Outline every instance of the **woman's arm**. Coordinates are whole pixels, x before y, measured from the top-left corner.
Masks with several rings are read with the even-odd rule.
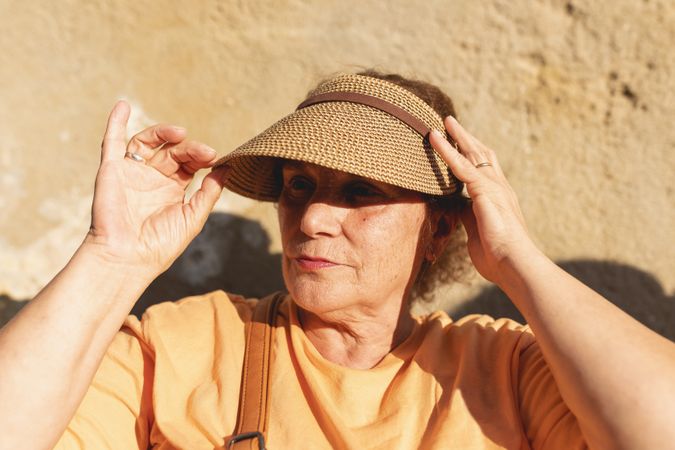
[[[503,174],[494,152],[465,131],[453,118],[446,118],[446,129],[460,146],[459,153],[439,134],[431,136],[431,142],[456,176],[465,182],[473,205],[462,214],[462,221],[467,231],[469,252],[475,266],[484,277],[500,286],[519,309],[533,330],[563,398],[576,417],[590,447],[594,449],[632,449],[667,448],[675,438],[675,344],[648,329],[558,267],[537,249],[530,239],[515,195]],[[488,166],[475,166],[488,161]]]
[[[62,271],[0,331],[0,449],[35,448],[52,448],[66,428],[86,392],[106,350],[139,296],[153,279],[169,267],[201,229],[222,190],[223,172],[212,172],[203,179],[201,188],[184,204],[185,189],[198,169],[212,166],[216,158],[216,152],[202,144],[185,140],[185,130],[160,124],[144,130],[125,145],[126,126],[130,110],[126,103],[119,101],[111,113],[103,142],[93,202],[91,228],[83,243]],[[138,162],[124,157],[127,150],[141,155],[147,162]]]
[[[669,448],[675,439],[675,344],[650,330],[564,271],[534,248],[504,263],[500,286],[523,314],[532,329],[563,398],[578,420],[579,425],[591,449],[636,449]]]
[[[140,273],[123,265],[110,263],[93,249],[83,244],[59,274],[0,331],[0,427],[3,431],[0,437],[0,449],[37,448],[52,448],[67,426],[85,394],[107,348],[136,301],[154,277],[149,273]]]

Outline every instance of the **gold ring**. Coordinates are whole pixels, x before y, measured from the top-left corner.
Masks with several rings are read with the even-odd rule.
[[[493,165],[489,162],[483,162],[475,165],[476,168],[479,168],[491,166]]]

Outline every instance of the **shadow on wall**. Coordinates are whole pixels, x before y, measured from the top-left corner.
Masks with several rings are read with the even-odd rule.
[[[28,300],[16,300],[4,294],[0,295],[0,327],[4,326],[12,317],[18,313],[21,308],[27,304]]]
[[[159,276],[144,292],[132,310],[133,314],[140,316],[147,307],[163,301],[170,301],[219,289],[251,297],[259,297],[284,288],[281,272],[281,255],[269,253],[270,240],[265,230],[257,222],[226,213],[212,213],[202,231],[168,270]],[[666,295],[657,279],[648,273],[631,266],[609,262],[580,260],[557,263],[565,270],[598,292],[646,326],[671,340],[675,341],[675,297]],[[526,321],[502,291],[495,287],[488,287],[478,295],[448,312],[453,317],[457,318],[474,313],[488,314],[493,317],[507,317],[522,323]],[[0,295],[0,327],[8,322],[28,300],[15,300],[5,295]]]
[[[670,340],[675,341],[675,296],[667,296],[657,279],[648,273],[628,265],[610,262],[583,260],[556,262],[564,270],[603,296],[644,325]],[[525,324],[524,318],[507,297],[498,287],[492,286],[485,289],[477,296],[453,309],[449,314],[456,318],[475,313],[488,314],[494,317],[507,317]]]
[[[151,305],[165,301],[171,301],[220,289],[249,297],[261,297],[272,292],[285,289],[281,272],[281,255],[269,253],[270,238],[258,222],[226,213],[212,213],[201,232],[190,244],[181,256],[163,273],[152,282],[137,301],[131,312],[138,317]],[[4,326],[30,299],[17,300],[5,295],[0,295],[0,327]]]
[[[190,244],[182,255],[174,262],[170,268],[151,283],[132,310],[133,314],[140,317],[147,307],[160,302],[177,300],[187,296],[196,295],[220,289],[248,297],[261,297],[275,291],[285,289],[281,272],[281,255],[269,253],[270,237],[258,222],[226,213],[212,213],[201,232]]]

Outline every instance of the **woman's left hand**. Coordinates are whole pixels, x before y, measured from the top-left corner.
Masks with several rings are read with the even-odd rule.
[[[524,219],[515,193],[502,172],[494,151],[469,134],[453,117],[449,116],[443,121],[447,130],[459,147],[457,151],[440,132],[431,132],[430,142],[458,179],[465,183],[468,194],[472,200],[471,207],[464,210],[461,218],[468,235],[468,248],[473,264],[482,276],[498,285],[502,283],[506,265],[536,249],[528,234]]]

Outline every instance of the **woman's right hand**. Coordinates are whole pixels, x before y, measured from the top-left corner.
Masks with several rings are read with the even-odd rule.
[[[102,145],[100,166],[97,174],[93,201],[91,227],[82,245],[94,250],[107,261],[138,269],[154,278],[168,268],[200,231],[222,191],[225,174],[224,170],[213,171],[204,177],[200,189],[194,193],[188,202],[184,203],[185,190],[199,169],[211,167],[217,159],[216,152],[204,144],[186,139],[185,129],[167,125],[155,125],[139,132],[126,144],[126,128],[131,108],[125,101],[118,101],[110,114]],[[138,154],[146,159],[145,163],[124,157],[127,151]]]

